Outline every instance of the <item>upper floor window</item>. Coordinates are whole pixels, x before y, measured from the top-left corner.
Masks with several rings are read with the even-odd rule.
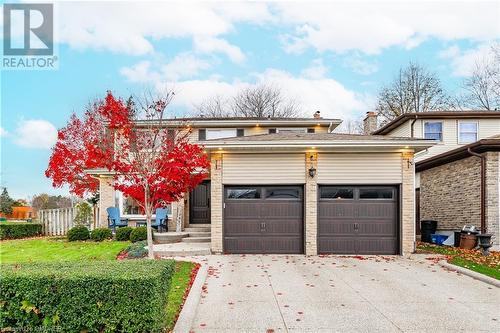
[[[291,127],[287,128],[277,128],[277,132],[280,133],[306,133],[308,129],[306,128],[296,128]]]
[[[425,122],[424,125],[424,138],[427,139],[434,139],[432,140],[442,141],[443,137],[442,124],[443,126],[442,122]]]
[[[459,122],[458,126],[459,128],[459,138],[458,136],[459,143],[463,144],[470,143],[477,141],[478,133],[478,123],[476,122]]]
[[[198,132],[198,138],[200,141],[213,139],[228,138],[240,136],[244,136],[244,131],[241,129],[237,129],[234,128],[230,129],[199,129]]]

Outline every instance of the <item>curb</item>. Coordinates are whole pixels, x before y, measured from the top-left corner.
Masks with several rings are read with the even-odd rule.
[[[204,284],[208,274],[208,264],[201,264],[194,282],[191,287],[189,294],[180,313],[176,323],[173,330],[174,333],[181,333],[190,332],[196,313],[197,308],[201,298],[202,288],[203,284]]]
[[[494,286],[498,288],[500,288],[500,281],[498,280],[484,275],[459,266],[454,265],[449,263],[444,260],[442,260],[438,262],[440,266],[460,273],[464,275],[466,275],[475,279]]]

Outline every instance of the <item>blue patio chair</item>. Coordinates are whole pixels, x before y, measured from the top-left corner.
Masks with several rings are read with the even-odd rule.
[[[116,207],[109,207],[106,209],[108,216],[108,226],[112,228],[113,232],[115,232],[117,226],[118,227],[124,227],[128,226],[128,219],[126,218],[121,218],[120,215],[119,209]]]
[[[168,218],[168,209],[164,208],[157,208],[156,211],[156,216],[155,221],[152,225],[152,227],[156,228],[161,233],[162,229],[166,231],[168,230],[167,224]]]

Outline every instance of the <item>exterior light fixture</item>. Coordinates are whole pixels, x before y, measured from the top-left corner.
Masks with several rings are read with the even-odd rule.
[[[308,171],[310,177],[313,178],[315,177],[317,169],[312,166],[311,166]]]

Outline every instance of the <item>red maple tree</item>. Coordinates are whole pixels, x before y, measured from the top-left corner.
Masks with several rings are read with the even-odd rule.
[[[205,178],[209,165],[209,161],[201,146],[189,142],[189,127],[178,123],[174,128],[165,123],[166,110],[173,97],[173,92],[167,92],[159,97],[145,96],[136,103],[132,98],[126,101],[115,98],[109,91],[104,101],[95,104],[91,111],[86,112],[83,120],[79,120],[76,116],[72,116],[68,125],[61,131],[50,160],[46,175],[52,179],[55,186],[69,184],[73,193],[81,195],[87,191],[95,190],[97,185],[93,179],[85,173],[85,169],[104,168],[112,173],[112,186],[126,195],[136,200],[146,214],[147,234],[149,257],[153,259],[151,221],[154,209],[183,198],[184,194],[190,191]],[[79,149],[76,147],[83,142]]]

